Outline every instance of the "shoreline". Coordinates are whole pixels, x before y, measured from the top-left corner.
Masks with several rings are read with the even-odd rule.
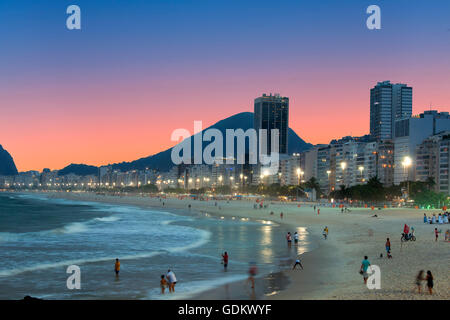
[[[293,271],[289,268],[264,276],[265,284],[257,283],[256,295],[250,298],[267,299],[446,299],[450,296],[450,280],[448,270],[450,262],[450,243],[443,241],[443,234],[450,225],[426,225],[422,221],[424,211],[429,215],[441,210],[392,209],[372,210],[368,208],[351,208],[351,213],[341,213],[339,209],[320,206],[320,215],[315,214],[311,204],[303,204],[299,208],[296,203],[284,203],[272,201],[266,209],[253,209],[253,201],[241,200],[219,200],[216,208],[213,201],[204,201],[173,198],[161,199],[135,195],[99,195],[94,193],[74,192],[30,192],[36,194],[44,194],[49,197],[114,204],[130,205],[148,208],[189,211],[189,203],[193,212],[205,213],[218,217],[223,216],[272,221],[278,224],[287,232],[299,228],[306,228],[311,241],[318,246],[300,255],[304,270],[297,269]],[[379,266],[382,274],[382,286],[380,290],[369,290],[362,282],[362,278],[358,273],[363,255],[368,255],[372,264]],[[205,299],[232,299],[235,291],[238,295],[244,289],[237,282],[204,291],[190,298],[194,300]],[[435,280],[434,295],[424,294],[414,293],[414,278],[419,269],[432,270]],[[415,227],[417,242],[401,244],[400,235],[405,223]],[[258,286],[268,286],[277,281],[283,281],[283,289],[264,296],[264,287],[260,290]],[[393,259],[386,259],[384,244],[388,236],[391,240],[391,244]],[[434,241],[433,231],[436,226],[443,231],[438,242]],[[322,231],[325,225],[331,230],[327,240],[322,239]],[[284,220],[279,217],[279,212],[284,212]],[[275,215],[270,215],[270,211],[274,211]],[[383,259],[378,256],[383,253]]]
[[[96,204],[96,203],[111,205],[116,204],[126,206],[132,206],[137,208],[146,210],[150,209],[167,211],[169,213],[181,216],[190,216],[191,212],[200,219],[220,219],[221,215],[217,213],[206,210],[176,206],[161,206],[161,202],[156,198],[142,197],[134,195],[128,196],[99,195],[94,193],[76,193],[54,192],[16,192],[25,195],[30,195],[43,196],[50,199],[58,199]],[[231,281],[212,288],[206,288],[205,290],[187,295],[187,299],[191,300],[216,299],[214,300],[233,299],[241,300],[252,299],[264,299],[265,295],[266,289],[275,287],[276,291],[284,290],[290,280],[280,271],[265,272],[255,277],[256,289],[253,293],[250,289],[250,286],[240,286],[243,280],[231,280]],[[231,297],[225,298],[230,293],[220,294],[221,287],[227,288],[227,291],[234,291]],[[290,259],[287,256],[275,262],[279,262],[273,266],[281,266],[283,259]],[[250,218],[249,221],[261,223],[261,219]],[[282,223],[277,222],[277,226],[281,227]],[[290,265],[284,265],[283,268],[289,268]],[[151,205],[145,200],[152,200]],[[236,288],[236,290],[231,290],[228,288]],[[234,216],[240,217],[238,214]]]

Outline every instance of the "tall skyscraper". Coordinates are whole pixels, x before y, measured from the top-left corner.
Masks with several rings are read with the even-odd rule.
[[[412,87],[409,87],[405,84],[393,84],[388,81],[384,81],[382,82],[378,82],[376,86],[370,90],[370,133],[372,137],[378,140],[392,139],[395,135],[395,121],[411,117],[412,113]]]
[[[288,152],[289,105],[289,98],[280,96],[279,94],[271,95],[262,94],[264,95],[255,99],[254,104],[254,127],[258,134],[260,129],[267,129],[267,151],[270,155],[271,149],[271,129],[279,129],[279,154],[287,154]]]

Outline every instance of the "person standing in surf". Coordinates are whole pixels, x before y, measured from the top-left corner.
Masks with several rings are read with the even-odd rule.
[[[252,262],[250,264],[249,272],[248,270],[249,275],[249,279],[246,281],[251,283],[251,288],[254,289],[255,285],[255,278],[257,274],[257,268],[256,263]]]
[[[120,262],[118,258],[116,258],[115,264],[114,268],[116,276],[117,277],[119,276],[120,268]]]
[[[294,243],[297,245],[298,244],[299,236],[297,232],[295,232],[294,235]]]
[[[168,282],[169,290],[169,292],[173,292],[176,290],[174,289],[177,282],[176,276],[175,276],[174,272],[169,269],[167,275],[166,273],[166,278]]]
[[[288,246],[290,249],[292,242],[292,237],[290,232],[288,232],[286,236]]]
[[[161,275],[160,286],[161,290],[161,294],[164,294],[165,293],[165,289],[168,284],[166,280],[164,275]]]
[[[223,256],[222,254],[223,263],[225,271],[227,270],[228,261],[229,257],[227,252],[224,252]]]

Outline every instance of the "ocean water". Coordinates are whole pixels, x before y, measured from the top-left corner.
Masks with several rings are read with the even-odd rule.
[[[201,292],[227,283],[246,279],[249,262],[256,262],[261,274],[278,271],[300,254],[311,249],[307,231],[303,228],[289,230],[269,221],[251,221],[247,219],[211,217],[207,214],[184,212],[172,212],[128,206],[123,206],[48,198],[42,195],[9,193],[0,193],[0,299],[20,299],[27,295],[48,299],[175,299],[189,298]],[[178,281],[175,294],[161,296],[159,286],[160,275],[165,274],[169,268],[175,272]],[[78,265],[81,270],[81,290],[68,290],[66,283],[69,276],[66,272],[68,265]],[[287,248],[285,237],[287,231],[300,233],[300,245]],[[230,258],[228,270],[224,271],[220,261],[222,251],[228,251]],[[118,279],[114,273],[115,257],[121,260],[121,270]]]

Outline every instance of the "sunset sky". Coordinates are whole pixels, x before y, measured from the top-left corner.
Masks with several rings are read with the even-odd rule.
[[[388,80],[405,83],[413,87],[413,113],[417,114],[431,108],[450,112],[450,0],[420,1],[393,0],[385,1],[344,0],[340,1],[262,0],[145,0],[71,1],[57,0],[2,0],[0,4],[0,143],[13,156],[19,171],[61,168],[71,163],[98,165],[133,160],[159,152],[173,145],[169,137],[175,128],[193,129],[193,120],[203,120],[204,128],[238,112],[253,111],[253,99],[263,93],[279,93],[290,98],[290,125],[305,141],[315,144],[348,135],[363,135],[369,132],[369,90],[379,81]],[[381,7],[382,30],[368,30],[366,26],[366,7],[374,3]],[[67,30],[66,25],[66,7],[72,4],[81,6],[82,30]]]

